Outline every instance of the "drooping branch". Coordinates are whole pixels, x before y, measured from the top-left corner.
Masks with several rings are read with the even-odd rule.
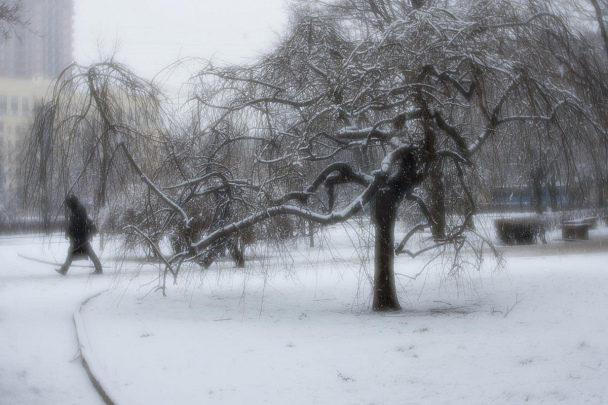
[[[137,173],[139,177],[148,187],[152,192],[169,206],[176,212],[179,213],[182,218],[184,224],[189,224],[190,218],[180,205],[178,204],[165,193],[145,174],[140,167],[135,161],[124,142],[121,142],[119,145],[128,161],[132,169]]]
[[[393,163],[404,156],[413,152],[412,147],[403,147],[397,149],[385,158],[380,170],[376,171],[372,177],[352,172],[349,166],[340,163],[332,166],[323,172],[314,183],[314,187],[307,189],[307,193],[315,189],[330,177],[331,173],[337,170],[342,170],[350,176],[351,182],[368,185],[359,196],[352,200],[350,204],[338,211],[333,210],[325,214],[314,212],[307,208],[288,204],[269,207],[263,211],[251,215],[241,220],[227,225],[209,234],[191,246],[194,251],[201,251],[209,246],[217,240],[271,218],[282,215],[290,215],[323,225],[329,225],[343,222],[351,218],[362,210],[364,206],[372,200],[381,186],[387,181]],[[414,182],[418,179],[409,179]]]
[[[606,29],[606,25],[604,19],[604,13],[603,13],[598,0],[589,0],[593,6],[596,17],[600,31],[604,47],[606,57],[608,58],[608,34]]]

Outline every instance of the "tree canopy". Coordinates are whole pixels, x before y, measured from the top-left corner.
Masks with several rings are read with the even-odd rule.
[[[87,173],[95,173],[97,188],[107,190],[109,171],[119,169],[118,151],[129,171],[138,182],[132,204],[141,214],[127,227],[146,243],[174,276],[184,261],[195,261],[207,266],[224,250],[230,250],[239,266],[243,264],[242,250],[251,228],[289,217],[324,226],[368,214],[375,230],[374,310],[399,310],[394,278],[395,224],[404,201],[425,220],[416,226],[429,226],[436,245],[453,245],[457,251],[475,231],[472,216],[476,211],[475,189],[488,177],[479,166],[496,150],[509,157],[526,145],[532,160],[550,159],[563,167],[607,144],[597,104],[606,94],[589,91],[589,85],[601,78],[602,68],[588,42],[549,1],[479,0],[474,1],[342,0],[327,2],[311,0],[294,3],[289,27],[273,50],[249,64],[221,66],[208,62],[192,80],[192,92],[187,116],[156,118],[163,113],[152,86],[112,63],[77,71],[70,88],[61,83],[38,128],[48,128],[56,148],[73,145],[88,141],[90,156],[101,156],[95,170],[87,158],[71,176],[61,175],[64,191],[78,186]],[[30,154],[31,167],[47,185],[50,177],[42,175],[41,155]],[[169,235],[174,249],[171,256],[162,255],[159,241]],[[599,171],[606,173],[605,160],[597,159]],[[61,159],[70,159],[76,154],[65,149]],[[41,150],[35,143],[28,151]]]

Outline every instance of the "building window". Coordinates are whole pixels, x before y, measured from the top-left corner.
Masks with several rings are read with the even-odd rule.
[[[6,115],[7,113],[7,96],[5,95],[0,95],[0,115]]]
[[[18,115],[18,112],[19,100],[18,96],[12,96],[11,99],[11,115],[16,116]]]
[[[29,116],[30,113],[29,100],[26,96],[22,100],[22,116]]]

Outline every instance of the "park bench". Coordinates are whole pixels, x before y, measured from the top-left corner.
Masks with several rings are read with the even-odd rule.
[[[594,217],[591,217],[574,220],[564,221],[562,225],[562,238],[565,240],[589,240],[589,229],[595,229],[597,226],[598,218]]]
[[[533,244],[539,240],[546,244],[544,223],[540,219],[534,218],[501,218],[495,220],[495,226],[499,239],[506,244],[511,245]]]

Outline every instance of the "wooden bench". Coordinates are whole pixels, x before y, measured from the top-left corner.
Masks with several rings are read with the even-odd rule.
[[[499,239],[506,244],[511,245],[534,244],[538,240],[542,241],[542,243],[546,243],[545,234],[545,228],[543,223],[541,220],[534,218],[502,218],[494,221],[495,226]]]
[[[583,218],[585,219],[576,220],[564,221],[562,225],[562,238],[565,240],[589,240],[589,229],[593,229],[597,227],[597,218]]]
[[[599,219],[598,217],[586,217],[588,218],[583,218],[578,221],[589,225],[591,227],[588,229],[597,229],[597,227]]]

